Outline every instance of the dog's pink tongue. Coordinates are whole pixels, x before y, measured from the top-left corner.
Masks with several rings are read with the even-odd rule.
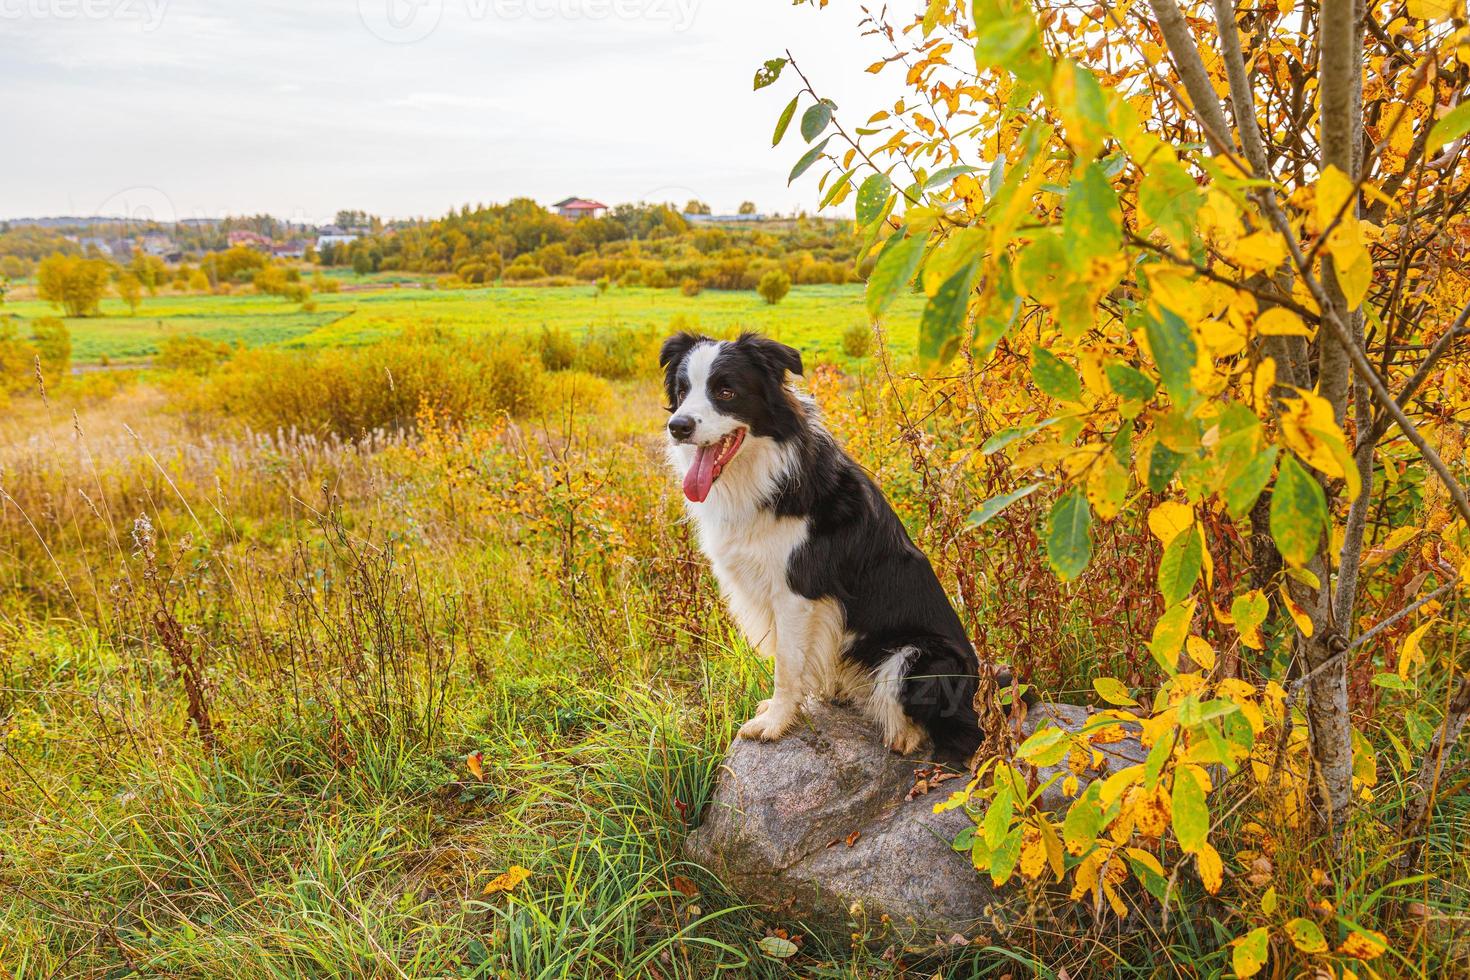
[[[689,468],[684,479],[683,488],[686,498],[693,502],[704,502],[708,496],[715,479],[715,468],[719,453],[719,443],[698,447],[695,459]]]

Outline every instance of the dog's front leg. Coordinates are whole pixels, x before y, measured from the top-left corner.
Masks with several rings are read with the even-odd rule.
[[[756,716],[740,727],[738,736],[773,741],[783,736],[799,716],[803,700],[809,695],[822,693],[822,684],[835,658],[839,632],[830,628],[826,620],[832,617],[829,603],[791,595],[774,602],[775,624],[774,692],[768,702],[763,703]]]

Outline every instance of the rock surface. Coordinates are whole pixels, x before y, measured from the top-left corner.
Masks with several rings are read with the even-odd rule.
[[[870,924],[886,914],[897,931],[919,937],[965,935],[1003,928],[1006,896],[972,868],[968,855],[954,852],[950,842],[971,820],[960,808],[936,815],[932,807],[965,783],[954,779],[908,801],[916,770],[930,765],[923,757],[902,758],[885,749],[874,726],[849,708],[826,703],[808,703],[805,722],[773,744],[736,738],[728,750],[714,796],[687,845],[689,857],[718,875],[743,900],[771,909],[788,921],[837,935],[849,933],[850,906],[859,901]],[[1023,724],[1023,738],[1048,718],[1074,731],[1088,719],[1089,708],[1042,703],[1032,708]],[[1145,751],[1133,738],[1096,747],[1108,756],[1104,774],[1144,761]],[[1067,806],[1059,780],[1044,792],[1041,807],[1059,812]],[[1037,771],[1042,784],[1062,766]]]

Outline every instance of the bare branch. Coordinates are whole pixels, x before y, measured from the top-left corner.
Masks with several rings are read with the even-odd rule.
[[[1232,149],[1228,143],[1229,127],[1194,40],[1193,34],[1174,0],[1149,0],[1171,56],[1175,61],[1191,102],[1208,137],[1217,142],[1222,153]]]

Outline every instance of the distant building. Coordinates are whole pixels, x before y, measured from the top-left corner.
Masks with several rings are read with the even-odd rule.
[[[252,231],[246,230],[235,230],[227,233],[227,242],[230,247],[244,247],[253,248],[264,251],[269,251],[273,245],[271,239]]]
[[[168,235],[154,233],[143,236],[142,249],[145,254],[173,261],[171,257],[179,255],[180,249]]]
[[[272,256],[276,258],[301,259],[305,257],[306,243],[301,240],[291,240],[282,244],[272,246],[271,251]]]
[[[79,237],[74,239],[85,255],[99,255],[105,258],[114,258],[114,252],[109,242],[99,237]]]
[[[128,239],[120,238],[110,241],[108,244],[113,258],[119,262],[127,262],[132,259],[134,248],[132,241]]]
[[[559,216],[573,220],[577,220],[584,217],[598,218],[602,216],[608,209],[606,205],[593,200],[576,197],[570,197],[552,205]]]
[[[354,234],[337,232],[339,233],[324,233],[318,236],[314,247],[319,252],[328,246],[337,247],[349,244],[357,240],[360,236]]]

